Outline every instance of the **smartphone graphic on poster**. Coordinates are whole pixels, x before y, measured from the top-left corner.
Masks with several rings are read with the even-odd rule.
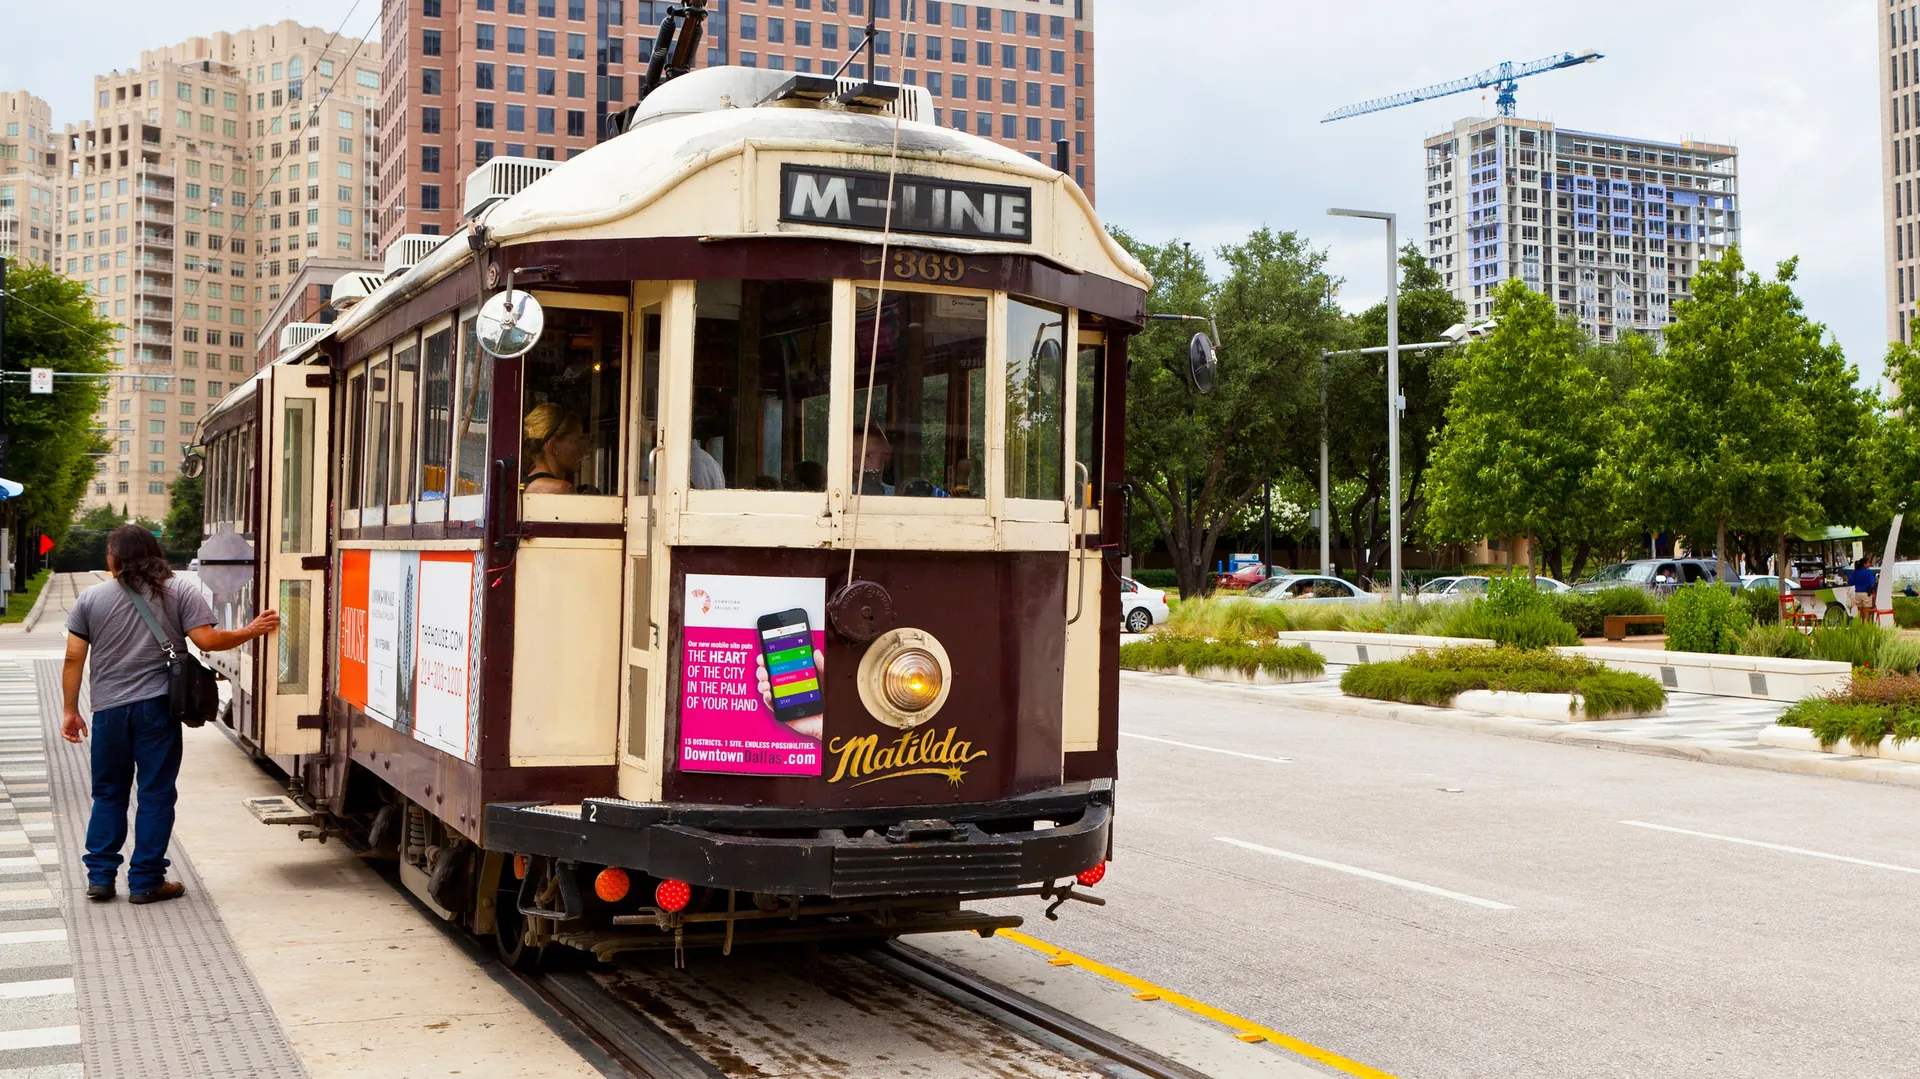
[[[807,612],[800,607],[761,616],[757,621],[761,649],[768,675],[775,717],[784,724],[823,715],[823,699],[818,670],[814,660],[814,644]]]

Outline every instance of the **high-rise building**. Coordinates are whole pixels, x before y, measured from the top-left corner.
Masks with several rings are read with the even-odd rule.
[[[385,54],[380,135],[384,201],[381,214],[383,247],[404,234],[449,234],[460,219],[463,182],[469,172],[495,155],[563,161],[598,143],[608,110],[617,111],[629,92],[626,60],[640,44],[643,27],[625,23],[624,0],[385,0],[381,18]]]
[[[1458,121],[1450,132],[1426,139],[1426,231],[1420,240],[1430,263],[1476,320],[1492,315],[1492,296],[1502,282],[1516,278],[1550,297],[1599,342],[1634,332],[1661,339],[1676,303],[1691,296],[1691,278],[1702,262],[1721,256],[1738,240],[1737,151],[1730,146],[1691,142],[1673,143],[1568,130],[1540,121],[1499,117]]]
[[[1920,262],[1917,251],[1915,196],[1916,123],[1920,121],[1920,101],[1913,89],[1920,76],[1920,11],[1912,0],[1888,0],[1886,19],[1880,26],[1880,54],[1888,59],[1880,74],[1880,103],[1886,151],[1883,155],[1883,203],[1886,220],[1891,224],[1884,237],[1886,263],[1890,270],[1886,284],[1887,336],[1890,341],[1913,342],[1912,322],[1920,315],[1920,282],[1915,265]]]
[[[378,46],[289,21],[236,32],[222,32],[143,53],[138,67],[94,78],[94,116],[65,128],[60,165],[64,194],[63,271],[86,284],[101,315],[118,322],[113,358],[122,370],[99,418],[110,440],[87,499],[155,519],[164,515],[181,456],[194,440],[196,419],[257,367],[255,334],[304,259],[320,255],[369,258],[377,243],[377,173],[373,124],[379,67]]]
[[[459,221],[465,175],[494,155],[565,160],[605,138],[607,117],[631,104],[669,2],[657,0],[386,0],[381,19],[385,53],[382,109],[383,245],[407,233],[449,234]],[[974,131],[1051,164],[1057,142],[1070,143],[1075,178],[1091,197],[1095,186],[1092,0],[984,0],[972,4],[932,0],[712,0],[704,29],[703,65],[727,64],[862,78],[868,75],[866,54],[855,55],[870,16],[876,21],[872,78],[925,86],[935,101],[933,123]]]
[[[843,75],[866,77],[866,53],[854,53],[863,44],[868,17],[875,19],[874,79],[925,86],[935,103],[934,123],[971,131],[1051,164],[1058,141],[1070,142],[1074,177],[1090,198],[1095,190],[1093,85],[1094,67],[1092,0],[984,0],[967,4],[927,0],[820,0],[818,4],[769,0],[729,0],[709,22],[713,32],[706,62],[829,74],[851,58]],[[656,22],[668,3],[638,3],[642,22]]]
[[[0,258],[19,259],[45,264],[51,261],[61,240],[61,186],[59,182],[59,138],[52,125],[49,103],[27,92],[0,92],[0,188]]]

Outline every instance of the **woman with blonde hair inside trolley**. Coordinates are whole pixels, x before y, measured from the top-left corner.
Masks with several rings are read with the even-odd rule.
[[[572,479],[588,447],[581,419],[552,402],[545,402],[536,406],[527,413],[523,423],[523,460],[527,470],[523,487],[529,494],[564,494],[581,493]]]

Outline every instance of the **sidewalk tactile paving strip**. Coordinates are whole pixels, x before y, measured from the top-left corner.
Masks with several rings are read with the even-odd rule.
[[[96,904],[85,899],[85,870],[79,859],[91,803],[88,747],[59,740],[59,661],[41,660],[35,663],[39,692],[36,706],[43,726],[61,865],[49,872],[67,915],[81,1033],[81,1059],[88,1077],[188,1077],[214,1079],[230,1076],[292,1079],[306,1074],[258,985],[227,932],[177,836],[170,850],[171,876],[187,886],[183,899],[137,907],[126,902],[124,864],[117,900]],[[20,700],[0,692],[0,712],[20,709]]]

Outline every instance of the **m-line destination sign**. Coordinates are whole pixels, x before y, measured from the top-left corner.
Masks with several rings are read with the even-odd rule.
[[[901,232],[1027,243],[1031,241],[1032,188],[951,180],[897,173],[893,181],[891,229]],[[805,166],[788,163],[781,167],[781,220],[875,231],[889,227],[888,174],[875,172]]]

